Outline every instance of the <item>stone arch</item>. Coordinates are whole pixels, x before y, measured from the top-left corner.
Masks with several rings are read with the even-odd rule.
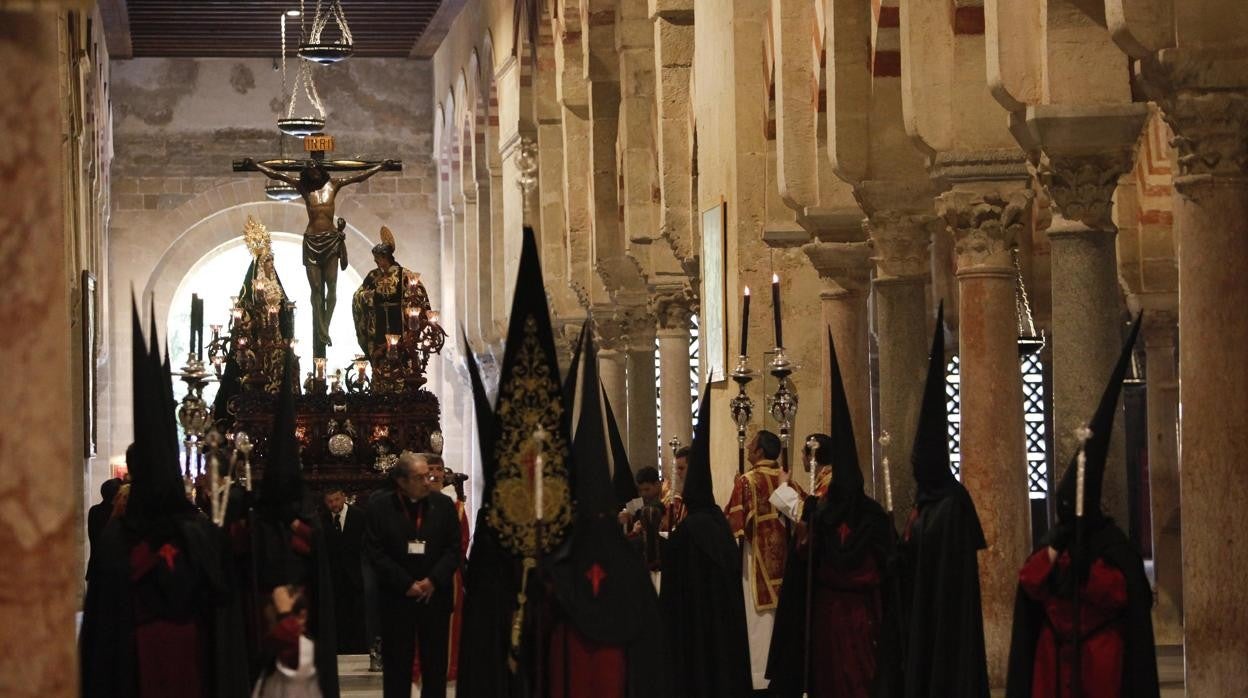
[[[174,291],[184,276],[202,256],[221,245],[241,235],[247,216],[253,216],[271,230],[299,234],[306,225],[306,215],[302,204],[258,200],[247,191],[228,183],[209,190],[171,211],[165,219],[167,229],[175,232],[171,241],[161,253],[143,289],[144,296],[154,294],[157,307],[157,317],[165,317]],[[363,276],[368,273],[375,233],[370,234],[363,231],[378,231],[383,222],[349,198],[340,205],[338,213],[348,221],[346,243],[351,266]],[[203,214],[205,207],[215,209]]]

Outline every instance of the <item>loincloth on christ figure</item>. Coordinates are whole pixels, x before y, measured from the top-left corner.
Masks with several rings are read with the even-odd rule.
[[[345,259],[345,233],[334,229],[316,232],[310,231],[303,234],[302,261],[305,267],[313,266],[320,267],[326,264]]]

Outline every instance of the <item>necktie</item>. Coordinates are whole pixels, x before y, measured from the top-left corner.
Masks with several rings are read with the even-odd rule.
[[[334,528],[336,532],[341,532],[342,530],[341,513],[335,513],[333,517]]]

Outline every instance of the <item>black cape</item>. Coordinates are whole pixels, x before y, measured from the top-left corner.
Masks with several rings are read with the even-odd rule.
[[[204,694],[216,698],[232,698],[248,695],[249,687],[245,661],[240,652],[243,638],[237,632],[240,626],[229,617],[231,592],[222,571],[218,532],[206,518],[192,511],[170,521],[165,532],[154,537],[136,535],[123,520],[113,520],[98,534],[94,573],[86,593],[80,639],[82,695],[86,697],[124,698],[136,695],[137,681],[134,648],[135,617],[132,602],[136,594],[146,594],[145,607],[158,609],[170,617],[196,617],[203,634],[203,673],[207,683]],[[175,584],[132,584],[130,577],[130,548],[144,538],[156,546],[168,539],[184,551],[190,563],[188,573],[170,580]]]
[[[679,698],[750,696],[752,692],[749,651],[739,552],[726,519],[718,507],[698,507],[671,534],[665,552],[660,599],[666,633],[667,659],[673,688],[672,695]]]
[[[812,526],[811,545],[816,570],[825,560],[841,569],[857,569],[868,556],[875,556],[882,577],[881,584],[882,625],[878,639],[875,682],[871,695],[876,698],[890,698],[901,695],[901,660],[900,585],[893,561],[897,554],[896,537],[891,518],[876,501],[864,496],[859,499],[849,520],[834,514],[827,500],[808,495],[803,510],[803,521]],[[810,558],[796,552],[796,535],[791,543],[770,646],[766,674],[769,679],[769,690],[776,696],[799,698],[805,690],[804,646],[807,635],[807,601]],[[844,544],[840,543],[837,529],[842,521],[849,523],[852,533]],[[812,648],[811,664],[821,661],[817,648]]]
[[[1125,534],[1111,521],[1105,519],[1105,525],[1089,536],[1087,544],[1091,562],[1098,558],[1123,572],[1127,593],[1127,607],[1125,612],[1124,649],[1121,696],[1125,698],[1158,698],[1160,694],[1151,612],[1153,600],[1151,587],[1146,575],[1142,558]],[[1030,698],[1037,640],[1046,621],[1043,606],[1033,600],[1019,587],[1016,598],[1006,691],[1007,698]]]
[[[921,496],[917,504],[918,511],[901,546],[903,563],[903,612],[908,626],[904,672],[906,698],[934,698],[952,696],[963,698],[987,698],[989,694],[977,554],[986,544],[975,508],[969,494],[960,483],[951,482],[938,492]]]

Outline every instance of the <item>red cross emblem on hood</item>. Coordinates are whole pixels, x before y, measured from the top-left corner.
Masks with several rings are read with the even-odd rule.
[[[600,590],[600,586],[602,582],[607,576],[606,572],[596,561],[587,571],[585,576],[591,582],[594,598],[598,596]]]

